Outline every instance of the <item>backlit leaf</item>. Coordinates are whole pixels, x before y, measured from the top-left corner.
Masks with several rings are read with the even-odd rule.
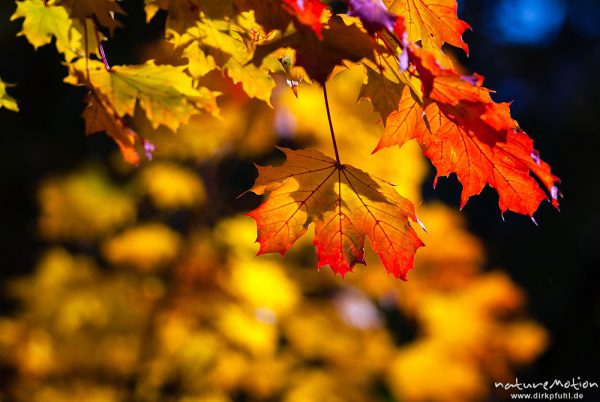
[[[532,216],[542,201],[551,197],[553,206],[558,207],[558,190],[554,184],[560,180],[551,173],[549,165],[540,159],[538,151],[533,148],[533,142],[510,116],[509,103],[494,103],[490,96],[490,90],[482,86],[483,80],[482,76],[464,77],[453,70],[441,67],[435,60],[433,54],[412,46],[410,50],[411,57],[422,83],[426,120],[421,119],[423,109],[405,93],[397,111],[391,120],[377,149],[394,144],[402,145],[413,137],[418,141],[424,152],[437,169],[437,176],[446,176],[454,172],[462,184],[461,207],[465,205],[470,196],[479,194],[487,184],[496,189],[499,195],[499,205],[502,213],[508,210]],[[536,179],[544,185],[546,193],[539,185]]]
[[[364,264],[364,243],[367,236],[372,248],[379,256],[388,272],[405,280],[407,272],[412,268],[416,249],[423,245],[410,225],[409,220],[417,221],[412,203],[398,194],[391,185],[349,165],[338,165],[336,161],[314,150],[295,151],[283,149],[287,159],[280,167],[259,167],[259,176],[252,191],[258,194],[268,194],[268,200],[247,215],[256,220],[258,228],[259,253],[278,252],[283,255],[307,230],[312,222],[315,226],[314,242],[319,260],[318,266],[330,265],[334,272],[344,275],[351,270],[356,263]]]
[[[72,24],[66,9],[60,6],[50,5],[46,6],[43,1],[32,0],[17,1],[17,8],[15,12],[11,17],[12,21],[20,18],[24,18],[22,29],[18,35],[24,35],[27,39],[36,49],[50,43],[53,37],[56,38],[56,46],[59,51],[63,53],[69,50],[70,44],[70,30]]]
[[[423,116],[423,110],[415,101],[412,97],[409,88],[405,87],[402,91],[401,98],[394,111],[389,115],[384,132],[374,152],[386,147],[403,144],[417,135],[416,133],[424,132],[427,128]]]
[[[205,18],[197,22],[195,26],[188,29],[181,39],[182,43],[189,43],[185,49],[184,54],[190,62],[189,69],[193,76],[198,77],[218,67],[224,70],[234,83],[241,83],[243,88],[247,95],[260,99],[270,104],[270,99],[275,83],[271,77],[268,69],[247,63],[253,51],[253,45],[247,41],[247,27],[253,23],[250,19],[240,16],[235,22],[222,20],[213,20]]]
[[[79,18],[71,19],[65,7],[53,4],[45,5],[43,1],[31,0],[17,1],[17,9],[10,20],[24,18],[22,30],[18,35],[24,35],[31,44],[36,48],[49,44],[54,37],[56,47],[59,52],[64,54],[65,59],[69,61],[92,54],[97,54],[98,39],[105,40],[104,34],[96,31],[95,23],[89,18]]]
[[[457,0],[384,0],[390,11],[404,17],[408,39],[412,42],[416,42],[420,41],[424,49],[428,49],[438,54],[445,42],[462,49],[468,54],[469,51],[468,46],[462,39],[462,35],[465,30],[470,27],[467,23],[459,19],[457,15]]]
[[[138,102],[154,128],[163,125],[174,131],[189,121],[190,117],[203,111],[207,111],[213,114],[217,114],[216,98],[217,94],[205,88],[195,89],[192,84],[192,78],[182,71],[186,68],[169,65],[156,65],[152,60],[140,65],[113,66],[111,70],[107,71],[102,63],[90,60],[88,64],[90,84],[105,97],[119,117],[132,116]],[[80,60],[74,65],[81,75],[85,74],[85,60]]]

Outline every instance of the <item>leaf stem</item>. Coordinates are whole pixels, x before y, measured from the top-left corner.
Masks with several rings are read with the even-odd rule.
[[[323,83],[323,87],[324,101],[325,103],[328,120],[331,136],[336,158],[337,164],[341,166],[341,162],[340,159],[336,140],[332,122],[327,92],[325,83]]]
[[[98,44],[98,48],[103,62],[106,70],[110,72],[111,68],[106,57],[102,43],[99,36],[97,28],[94,30],[95,34],[96,40]]]
[[[392,33],[389,32],[388,31],[389,35],[400,48],[403,48],[404,46],[400,40]]]
[[[88,28],[87,19],[84,19],[84,26],[85,56],[86,81],[90,83],[89,64],[89,53]]]

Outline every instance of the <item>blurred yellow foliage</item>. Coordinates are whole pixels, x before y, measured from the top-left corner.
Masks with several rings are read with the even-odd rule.
[[[206,196],[204,186],[198,175],[194,172],[190,170],[172,163],[156,162],[145,167],[140,176],[144,194],[148,194],[152,201],[158,208],[165,209],[173,209],[185,207],[191,208],[195,206],[200,206],[204,203]]]
[[[261,320],[253,311],[232,305],[227,305],[222,307],[218,321],[218,325],[223,334],[233,343],[253,354],[258,356],[271,355],[275,352],[277,339],[277,329],[274,323],[269,320]]]
[[[130,265],[142,270],[147,271],[159,266],[163,266],[171,262],[177,257],[182,239],[179,235],[167,226],[156,223],[150,223],[130,228],[105,242],[103,248],[103,254],[107,260],[116,265]]]
[[[481,400],[486,394],[486,381],[476,363],[465,360],[454,359],[447,349],[433,341],[419,341],[404,348],[396,355],[390,366],[388,380],[394,393],[400,400],[415,401],[472,401]]]
[[[462,215],[438,203],[419,205],[416,211],[430,232],[420,234],[427,246],[417,252],[416,265],[406,284],[389,277],[374,254],[367,249],[368,269],[360,266],[343,281],[324,268],[318,273],[310,236],[305,236],[289,251],[285,260],[273,255],[256,257],[256,228],[249,217],[222,217],[221,194],[206,194],[201,179],[181,161],[207,162],[209,155],[246,155],[272,148],[276,132],[282,139],[314,144],[327,154],[331,154],[326,117],[319,88],[302,84],[298,101],[287,87],[274,90],[275,110],[236,101],[223,105],[223,123],[208,117],[196,117],[175,136],[157,136],[157,161],[138,170],[117,171],[119,186],[95,168],[44,181],[39,190],[41,213],[39,228],[43,237],[56,243],[41,256],[33,273],[12,281],[7,290],[20,304],[12,317],[0,317],[0,364],[13,370],[2,397],[11,401],[156,402],[168,401],[185,402],[282,401],[287,402],[484,401],[492,391],[491,381],[509,380],[516,368],[528,364],[543,352],[549,340],[545,330],[524,315],[526,296],[502,270],[482,271],[485,255],[481,242],[466,230]],[[342,161],[356,165],[398,185],[397,190],[419,204],[420,188],[427,166],[414,145],[370,155],[377,142],[377,123],[369,106],[355,103],[357,87],[346,83],[360,78],[353,69],[339,73],[328,86],[336,130],[345,132],[339,142]],[[147,208],[143,196],[148,196],[156,208]],[[250,144],[244,153],[235,153]]]
[[[42,209],[40,219],[40,230],[43,237],[50,239],[94,239],[133,219],[136,212],[136,206],[133,198],[109,182],[106,176],[97,170],[87,169],[65,177],[50,179],[43,183],[39,191],[39,200]]]
[[[298,305],[300,297],[300,292],[296,284],[285,274],[284,269],[280,264],[271,263],[268,261],[261,261],[255,258],[238,259],[232,263],[231,282],[229,285],[232,292],[242,300],[246,301],[250,306],[266,315],[282,316],[290,312]]]

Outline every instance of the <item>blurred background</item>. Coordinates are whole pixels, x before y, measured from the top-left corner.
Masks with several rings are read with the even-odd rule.
[[[16,6],[8,0],[0,3],[0,75],[5,82],[18,84],[9,93],[19,101],[20,113],[0,109],[0,257],[2,290],[0,304],[0,401],[284,401],[288,402],[371,401],[503,401],[509,396],[494,389],[493,381],[536,381],[577,378],[600,381],[599,206],[600,103],[600,3],[594,0],[461,0],[459,14],[475,30],[464,35],[472,57],[448,48],[466,70],[484,74],[487,86],[496,90],[495,101],[513,101],[512,113],[562,180],[562,213],[544,203],[536,215],[538,228],[526,217],[508,214],[501,220],[494,191],[487,189],[458,212],[460,185],[454,178],[443,179],[432,189],[433,169],[413,144],[371,155],[381,130],[369,104],[355,104],[362,80],[359,70],[340,73],[331,83],[331,104],[342,160],[397,184],[399,192],[416,203],[430,234],[419,233],[428,246],[420,250],[407,283],[392,279],[373,255],[343,281],[327,268],[318,273],[310,234],[297,243],[284,259],[271,255],[256,257],[255,222],[241,215],[260,204],[260,197],[244,193],[257,177],[253,163],[275,163],[283,157],[273,146],[300,147],[313,146],[331,155],[327,122],[320,92],[315,86],[301,85],[298,101],[283,82],[273,94],[274,109],[246,98],[242,90],[216,74],[213,85],[224,90],[222,121],[200,115],[176,135],[152,130],[139,118],[138,129],[158,146],[154,161],[135,168],[123,163],[114,142],[102,134],[85,137],[82,113],[84,90],[61,82],[68,73],[52,45],[35,50],[18,34],[22,21],[8,22]],[[139,63],[149,58],[168,58],[168,49],[160,42],[166,17],[161,14],[146,25],[142,0],[123,1],[124,25],[105,46],[111,64]],[[600,400],[598,390],[584,392],[585,400]]]

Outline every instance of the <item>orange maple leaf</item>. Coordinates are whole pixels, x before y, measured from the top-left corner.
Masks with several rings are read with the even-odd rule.
[[[408,271],[413,267],[415,251],[423,244],[410,224],[409,219],[418,223],[412,203],[398,194],[391,185],[349,165],[341,164],[315,150],[305,150],[297,151],[282,149],[288,159],[279,167],[258,166],[259,176],[251,191],[259,195],[268,194],[266,201],[247,215],[256,220],[258,229],[259,254],[270,252],[277,252],[283,255],[307,230],[312,222],[315,226],[315,236],[313,242],[317,249],[318,267],[329,265],[335,273],[340,273],[343,277],[357,263],[364,264],[364,247],[365,237],[369,238],[372,249],[378,254],[388,272],[404,280]]]
[[[385,0],[384,2],[392,13],[398,14],[404,18],[409,41],[414,43],[421,41],[423,48],[437,52],[441,49],[445,42],[462,49],[468,54],[469,52],[468,46],[462,39],[462,35],[466,29],[470,29],[469,24],[457,18],[457,4],[456,0]]]
[[[406,87],[397,110],[388,117],[388,124],[376,151],[387,146],[400,145],[413,138],[419,142],[425,154],[436,168],[438,177],[455,173],[463,186],[461,201],[461,209],[471,196],[480,193],[487,184],[496,189],[499,196],[499,205],[502,212],[507,210],[532,216],[542,200],[548,199],[548,195],[539,185],[536,178],[543,184],[552,199],[552,204],[558,208],[558,190],[554,184],[560,180],[551,173],[549,165],[540,159],[538,151],[533,148],[533,142],[511,117],[509,103],[495,103],[490,96],[490,90],[482,86],[483,77],[477,75],[470,77],[462,76],[452,69],[442,68],[432,54],[413,45],[409,50],[411,60],[422,83],[424,111],[412,98]]]
[[[386,147],[397,145],[401,146],[406,142],[417,137],[420,132],[427,129],[423,116],[423,110],[411,95],[410,89],[405,86],[402,90],[400,100],[396,109],[388,115],[383,135],[373,152],[374,153]]]

